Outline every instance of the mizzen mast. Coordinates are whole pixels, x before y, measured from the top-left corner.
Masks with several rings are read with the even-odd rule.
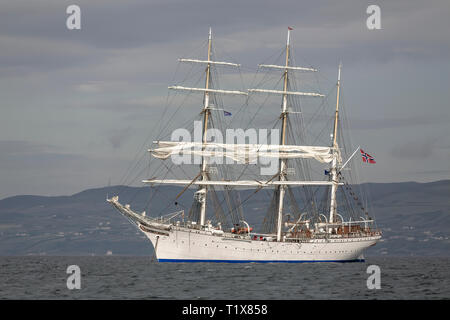
[[[210,115],[209,104],[210,93],[208,92],[210,84],[211,66],[211,57],[212,35],[211,27],[209,30],[208,45],[207,62],[205,87],[204,100],[203,116],[202,137],[202,143],[206,145],[207,139],[208,119]],[[202,185],[197,193],[197,199],[200,203],[200,225],[205,225],[206,209],[206,205],[207,185]],[[202,156],[201,171],[202,181],[206,181],[208,179],[207,174],[207,162],[206,158]],[[201,149],[204,150],[204,147]]]
[[[332,185],[331,190],[330,210],[329,215],[329,223],[334,223],[337,208],[336,195],[338,183],[337,168],[338,149],[337,140],[337,134],[339,114],[340,85],[340,81],[342,64],[339,64],[338,73],[337,88],[336,107],[334,123],[333,138],[332,147],[333,157],[331,169],[330,173]]]

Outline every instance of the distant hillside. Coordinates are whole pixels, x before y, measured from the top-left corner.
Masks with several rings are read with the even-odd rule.
[[[150,255],[154,252],[149,241],[105,201],[107,195],[119,194],[121,203],[130,203],[135,210],[142,211],[146,208],[152,195],[152,210],[146,214],[154,216],[183,208],[189,210],[193,192],[189,189],[178,201],[178,208],[172,203],[173,195],[180,191],[178,187],[163,187],[157,194],[150,193],[148,188],[116,186],[88,190],[69,196],[59,196],[51,197],[24,195],[7,198],[0,201],[0,255],[21,255],[36,254],[59,255],[103,255],[110,251],[114,254],[129,255]],[[395,183],[362,185],[368,190],[372,200],[372,210],[371,215],[375,217],[378,225],[383,231],[383,240],[367,251],[367,255],[450,256],[450,180],[428,183]],[[270,199],[262,190],[247,202],[246,220],[252,225],[256,225],[264,214]],[[254,191],[247,190],[242,195],[243,200]]]

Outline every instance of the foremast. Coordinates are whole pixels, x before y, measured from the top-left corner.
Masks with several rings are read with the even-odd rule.
[[[203,117],[202,134],[202,149],[200,171],[198,177],[202,177],[199,185],[199,189],[195,194],[195,200],[200,203],[199,222],[200,226],[204,226],[206,221],[207,196],[208,190],[208,167],[207,158],[203,154],[207,145],[207,137],[209,118],[211,114],[210,101],[210,94],[228,94],[247,95],[247,93],[239,91],[212,89],[211,86],[211,65],[217,65],[239,67],[240,65],[235,63],[215,61],[211,61],[212,49],[212,31],[209,27],[208,43],[207,56],[207,60],[189,59],[179,59],[180,62],[184,62],[206,64],[205,88],[194,88],[179,86],[170,86],[169,89],[180,90],[195,92],[204,92],[204,102],[202,112]],[[188,186],[195,182],[196,178],[188,184]]]

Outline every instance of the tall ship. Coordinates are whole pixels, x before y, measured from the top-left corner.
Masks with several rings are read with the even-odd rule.
[[[151,159],[161,163],[156,169],[154,177],[142,177],[149,190],[163,188],[164,197],[156,195],[149,201],[150,214],[132,209],[130,205],[119,202],[119,195],[107,197],[107,201],[141,231],[152,242],[155,256],[159,262],[224,262],[233,263],[262,262],[285,263],[308,262],[349,262],[364,261],[364,251],[377,243],[382,234],[369,214],[367,199],[358,193],[364,191],[357,181],[354,167],[359,163],[353,159],[359,150],[340,139],[346,137],[342,129],[341,67],[339,63],[337,81],[330,95],[301,89],[302,82],[296,77],[318,72],[316,68],[295,66],[291,37],[292,28],[288,28],[286,45],[278,58],[283,63],[258,65],[258,72],[263,71],[270,75],[258,83],[260,87],[243,90],[228,90],[220,87],[217,69],[241,69],[239,64],[217,60],[214,54],[211,28],[206,45],[206,59],[190,58],[179,59],[179,63],[201,67],[201,86],[170,85],[170,90],[195,96],[201,106],[196,111],[197,121],[191,131],[185,130],[180,132],[197,134],[197,139],[187,139],[184,135],[163,139],[159,135],[148,150]],[[261,121],[259,131],[249,128],[261,112],[266,119],[275,115],[264,132]],[[244,101],[240,110],[232,112],[223,101],[229,96]],[[311,100],[322,113],[322,117],[315,114],[305,121],[305,106]],[[177,206],[179,199],[189,194],[191,208],[169,210],[171,206]],[[152,202],[159,205],[167,199],[168,211],[156,216],[152,212]],[[314,123],[324,126],[313,135],[307,135]],[[240,120],[247,126],[245,130],[233,128],[233,123]],[[238,116],[241,109],[246,110],[248,118]],[[228,75],[228,83],[234,84],[233,77]],[[270,78],[276,83],[267,89]],[[332,112],[323,107],[332,104]],[[178,170],[183,178],[176,177]],[[179,188],[168,188],[168,184]],[[266,137],[270,129],[270,139]]]

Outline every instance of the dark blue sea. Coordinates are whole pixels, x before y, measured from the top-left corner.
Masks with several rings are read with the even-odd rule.
[[[0,257],[0,299],[173,299],[200,300],[252,300],[345,299],[450,299],[450,258],[424,257],[378,257],[368,258],[362,263],[314,263],[282,264],[272,263],[262,264],[254,263],[244,264],[208,263],[160,263],[153,261],[150,257],[104,256],[81,257],[28,256],[24,257]],[[78,265],[80,272],[80,289],[69,289],[66,282],[71,275],[66,272],[69,265]],[[372,275],[366,272],[370,265],[378,265],[380,272],[379,289],[368,289],[367,279]]]

